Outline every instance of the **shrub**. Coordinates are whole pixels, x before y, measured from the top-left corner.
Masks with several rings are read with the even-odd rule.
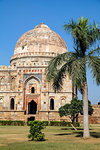
[[[49,121],[42,121],[42,123],[46,126],[48,126],[49,125]]]
[[[50,126],[71,126],[71,122],[59,121],[50,121]]]
[[[45,125],[43,126],[48,126],[49,125],[49,121],[40,121]],[[28,121],[27,124],[28,126],[32,126],[30,125],[34,122],[32,121]],[[36,119],[35,122],[38,122]]]
[[[79,127],[80,125],[80,123],[78,122],[73,122],[73,124],[75,127]]]
[[[72,122],[60,121],[49,121],[51,122],[47,121],[41,121],[44,125],[45,126],[66,126],[71,127]],[[73,124],[75,127],[79,127],[80,125],[80,123],[78,122],[73,122]],[[31,125],[33,121],[28,121],[27,124],[28,126],[32,126]]]
[[[30,127],[30,131],[29,129],[30,135],[29,133],[28,138],[30,138],[35,141],[43,141],[44,139],[44,133],[41,132],[42,129],[44,129],[44,123],[41,121],[32,121],[29,123]]]
[[[28,121],[27,124],[28,126],[32,126],[31,125],[33,121]]]
[[[23,121],[17,121],[5,120],[0,120],[0,125],[4,125],[2,126],[9,125],[20,126],[24,126],[25,122]]]
[[[71,127],[72,122],[60,121],[50,121],[50,124],[48,125],[53,126],[66,126]],[[73,124],[75,127],[79,127],[80,125],[80,123],[78,122],[73,122]]]

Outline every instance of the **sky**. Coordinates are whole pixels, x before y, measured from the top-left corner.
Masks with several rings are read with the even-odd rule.
[[[10,65],[10,60],[14,52],[14,49],[17,41],[21,36],[21,35],[30,30],[34,28],[34,27],[42,22],[49,26],[52,30],[59,34],[65,41],[68,47],[68,51],[73,51],[73,45],[74,47],[73,41],[71,37],[71,35],[67,34],[64,30],[64,24],[68,23],[71,19],[73,19],[77,22],[78,18],[82,16],[86,18],[89,18],[91,24],[94,20],[100,27],[100,0],[0,0],[0,65]],[[88,86],[89,100],[90,100],[92,104],[97,104],[100,100],[100,86],[97,86],[90,73],[91,72],[87,72]],[[81,98],[81,94],[79,93],[78,95],[80,100]]]

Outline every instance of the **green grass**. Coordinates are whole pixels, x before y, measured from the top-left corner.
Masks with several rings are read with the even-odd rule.
[[[72,130],[72,128],[66,127],[57,127],[51,126],[46,127],[43,131],[45,134],[45,138],[46,140],[42,142],[37,142],[29,141],[29,138],[28,140],[27,136],[29,132],[29,127],[25,126],[0,126],[0,150],[100,150],[100,125],[90,125],[91,138],[86,140],[85,141],[82,137],[82,131],[83,133],[82,126],[80,129],[79,127],[77,131]]]

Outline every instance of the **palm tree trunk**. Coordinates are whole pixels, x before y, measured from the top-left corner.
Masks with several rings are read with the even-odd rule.
[[[83,123],[84,129],[83,138],[89,138],[90,136],[89,129],[89,125],[88,112],[88,91],[87,82],[84,82],[83,93]]]

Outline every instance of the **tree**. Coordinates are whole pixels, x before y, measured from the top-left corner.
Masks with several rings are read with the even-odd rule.
[[[96,42],[97,43],[100,38],[100,30],[94,21],[93,25],[89,24],[89,21],[87,17],[86,19],[82,17],[80,18],[79,18],[78,22],[73,21],[73,20],[69,23],[64,25],[65,32],[66,31],[68,31],[72,35],[74,42],[74,52],[66,52],[62,54],[58,54],[56,57],[51,60],[49,66],[48,64],[47,73],[47,80],[50,81],[52,80],[54,90],[57,91],[61,90],[63,84],[63,80],[65,76],[65,74],[68,74],[72,79],[74,86],[78,86],[77,87],[82,94],[83,104],[83,118],[84,132],[83,137],[85,138],[89,138],[90,134],[89,133],[88,112],[88,95],[87,78],[86,74],[87,68],[89,68],[92,74],[94,79],[96,79],[96,82],[98,86],[100,83],[100,48],[98,45],[94,50],[93,47]]]
[[[59,109],[59,113],[60,117],[70,115],[71,117],[72,123],[75,122],[75,118],[77,123],[78,122],[78,118],[79,112],[82,116],[83,114],[83,101],[82,100],[78,100],[75,98],[73,99],[72,99],[70,104],[65,104],[65,105],[60,107]],[[89,110],[88,108],[88,114],[91,115],[93,114],[93,109],[91,105],[91,103],[88,99],[88,106]]]

